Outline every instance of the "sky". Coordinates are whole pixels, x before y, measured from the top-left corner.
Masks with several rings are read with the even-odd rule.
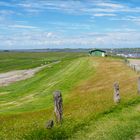
[[[0,0],[0,49],[32,49],[55,48],[118,48],[129,47],[133,48],[135,47],[140,48],[140,0]]]

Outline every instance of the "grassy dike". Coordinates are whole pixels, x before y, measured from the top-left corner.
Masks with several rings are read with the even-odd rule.
[[[138,132],[139,116],[139,103],[140,99],[137,95],[137,74],[127,67],[120,59],[106,58],[79,57],[74,59],[66,59],[57,64],[45,69],[38,73],[33,78],[13,84],[5,88],[0,88],[1,99],[0,102],[1,111],[0,120],[1,125],[0,128],[0,137],[3,139],[25,139],[29,140],[64,139],[108,139],[112,140],[127,139],[133,139]],[[64,120],[62,126],[56,126],[51,130],[46,130],[44,127],[45,122],[49,119],[53,118],[53,107],[52,92],[57,89],[59,89],[63,92],[64,108]],[[112,99],[113,95],[113,82],[119,80],[122,100],[120,105],[115,106]]]

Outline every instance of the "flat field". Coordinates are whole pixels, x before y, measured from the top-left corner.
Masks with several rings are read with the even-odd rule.
[[[3,140],[14,140],[18,139],[25,140],[49,140],[53,139],[57,140],[66,139],[74,139],[79,140],[83,139],[100,140],[126,140],[139,138],[140,130],[140,98],[137,93],[137,78],[139,75],[132,70],[126,65],[124,63],[122,59],[112,58],[89,57],[87,54],[79,53],[0,53],[0,71],[1,73],[14,70],[25,69],[37,67],[43,64],[50,64],[50,67],[45,67],[31,78],[13,83],[5,87],[0,87],[0,138]],[[64,117],[62,125],[56,125],[50,130],[45,129],[45,123],[50,119],[54,119],[53,108],[53,101],[52,94],[54,90],[59,90],[62,92],[64,105]],[[117,105],[113,103],[113,85],[115,81],[118,81],[120,85],[121,103]],[[51,63],[55,61],[60,61],[60,63]]]

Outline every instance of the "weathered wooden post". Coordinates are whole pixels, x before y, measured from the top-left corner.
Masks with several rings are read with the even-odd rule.
[[[135,72],[136,70],[136,65],[133,65],[133,68]]]
[[[114,101],[115,103],[119,103],[120,101],[120,97],[119,84],[120,83],[116,82],[114,84]]]
[[[62,96],[60,91],[55,91],[53,95],[54,99],[54,111],[56,119],[57,124],[58,123],[61,123],[62,122],[63,108],[63,103]]]
[[[140,77],[138,77],[138,94],[140,94]]]

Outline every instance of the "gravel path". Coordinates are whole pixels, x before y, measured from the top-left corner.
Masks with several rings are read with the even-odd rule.
[[[140,59],[130,59],[129,62],[134,65],[140,65]]]
[[[129,66],[137,72],[140,72],[140,59],[130,59],[129,62]]]
[[[17,70],[4,73],[1,73],[0,76],[0,86],[6,86],[12,83],[23,80],[33,77],[35,73],[36,73],[45,67],[50,66],[50,64],[42,66],[36,68],[25,70]],[[52,64],[57,63],[59,62],[55,62]]]

